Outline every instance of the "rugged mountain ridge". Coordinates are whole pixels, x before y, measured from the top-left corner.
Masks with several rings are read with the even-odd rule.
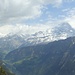
[[[4,37],[1,37],[0,40],[0,51],[1,55],[0,58],[4,58],[4,54],[5,55],[9,52],[19,47],[28,46],[37,45],[38,44],[42,44],[54,41],[69,38],[67,37],[71,37],[75,36],[75,30],[67,23],[64,23],[60,24],[56,27],[47,29],[46,31],[42,31],[36,32],[33,34],[24,34],[24,31],[23,34],[20,32],[13,34],[11,33]]]

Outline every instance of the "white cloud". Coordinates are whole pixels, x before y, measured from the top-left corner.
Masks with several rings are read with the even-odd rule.
[[[75,0],[62,0],[65,2],[73,2]]]
[[[23,20],[21,19],[26,19],[24,20],[28,19],[32,19],[38,17],[42,14],[42,10],[41,9],[45,6],[43,5],[51,4],[52,4],[52,5],[57,7],[58,6],[62,3],[62,0],[0,0],[0,22],[4,23],[8,23]]]
[[[74,29],[75,27],[75,15],[73,16],[65,19],[65,21],[67,21]]]
[[[52,27],[48,25],[39,24],[35,25],[29,25],[31,26],[27,25],[24,25],[18,24],[16,25],[8,25],[0,26],[0,38],[2,36],[3,37],[9,34],[12,35],[10,34],[15,35],[13,34],[21,35],[19,34],[27,35],[25,34],[29,35],[28,34],[30,35],[40,31],[45,31],[50,28]]]
[[[73,8],[69,9],[68,10],[66,9],[65,11],[67,15],[64,17],[64,20],[69,23],[70,23],[73,28],[75,28],[75,8]]]
[[[39,9],[41,9],[40,5],[33,5],[30,1],[26,0],[16,0],[18,1],[13,0],[9,1],[10,0],[0,0],[0,4],[1,2],[0,7],[0,12],[1,10],[0,15],[0,20],[4,21],[8,21],[15,20],[16,18],[16,20],[24,18],[26,19],[29,18],[35,18],[33,17],[37,16],[41,14],[41,10]]]

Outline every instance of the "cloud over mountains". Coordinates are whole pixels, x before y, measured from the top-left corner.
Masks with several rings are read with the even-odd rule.
[[[75,6],[74,2],[75,2],[74,0],[0,0],[0,25],[15,25],[16,27],[16,24],[20,24],[20,25],[24,24],[27,25],[25,24],[29,25],[27,24],[33,25],[34,22],[36,24],[34,25],[40,24],[40,23],[40,21],[44,22],[42,23],[41,24],[45,25],[49,24],[47,25],[52,25],[47,23],[51,23],[49,22],[56,24],[57,21],[59,23],[60,20],[61,22],[64,21],[69,22],[74,28],[75,26],[74,27],[75,22],[74,24],[75,15],[74,17],[75,13]]]
[[[39,17],[43,12],[42,13],[42,8],[44,8],[44,6],[48,4],[52,4],[53,6],[57,6],[61,4],[62,2],[62,0],[0,0],[0,22],[3,23],[8,23],[13,21],[16,22],[14,21],[19,21],[25,19],[25,20],[28,19],[33,19]]]

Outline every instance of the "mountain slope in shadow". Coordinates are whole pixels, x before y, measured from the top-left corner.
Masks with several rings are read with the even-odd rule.
[[[20,48],[13,51],[8,54],[5,58],[5,60],[10,61],[13,65],[20,73],[22,75],[75,75],[75,37],[71,37],[73,38],[69,38],[65,40],[61,40],[57,41],[42,45],[31,46],[25,47]]]

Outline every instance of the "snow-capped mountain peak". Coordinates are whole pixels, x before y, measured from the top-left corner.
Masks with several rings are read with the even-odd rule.
[[[39,44],[42,44],[58,40],[65,39],[69,37],[71,37],[75,35],[75,30],[67,23],[61,23],[63,24],[59,24],[58,26],[51,28],[53,27],[47,26],[49,27],[43,26],[37,27],[39,26],[33,27],[35,26],[29,27],[31,26],[27,27],[29,26],[20,27],[20,31],[18,28],[19,28],[18,25],[15,29],[14,26],[8,26],[8,28],[9,30],[6,29],[6,33],[5,31],[3,32],[2,33],[3,29],[3,26],[2,29],[0,31],[0,48],[1,50],[6,52],[7,49],[7,53],[14,49],[18,48],[19,47],[27,46]],[[4,29],[6,28],[5,26]]]
[[[5,39],[8,39],[9,41],[9,37],[11,37],[10,40],[13,41],[11,39],[15,40],[13,39],[19,40],[19,36],[21,41],[22,38],[23,42],[24,40],[26,44],[27,42],[27,45],[31,43],[32,45],[35,44],[43,43],[55,41],[56,40],[65,39],[69,37],[71,37],[75,35],[75,30],[67,23],[62,23],[58,25],[57,26],[52,28],[53,27],[47,26],[39,26],[41,27],[35,26],[30,27],[32,26],[22,26],[24,27],[20,26],[20,28],[18,24],[14,29],[14,26],[8,26],[9,30],[11,30],[9,29],[13,30],[8,33],[4,35],[5,34],[0,33],[1,39],[3,35],[4,40]],[[19,31],[18,29],[19,27]]]

